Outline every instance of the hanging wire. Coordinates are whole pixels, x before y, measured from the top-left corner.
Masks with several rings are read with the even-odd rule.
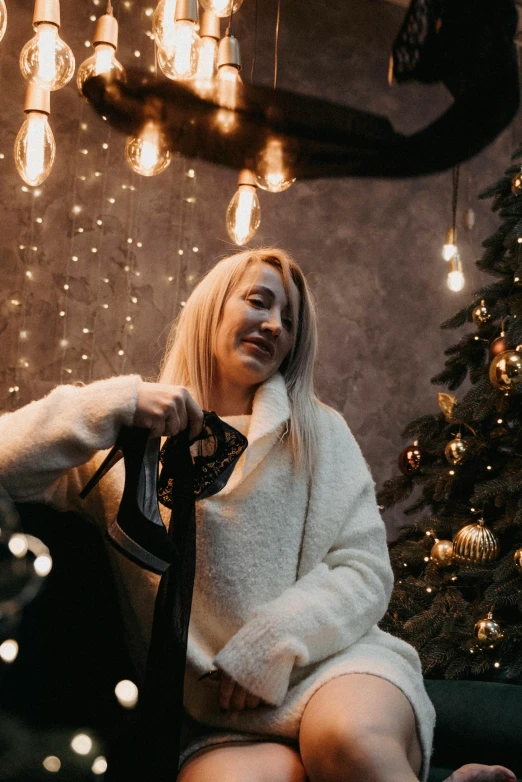
[[[107,5],[107,9],[106,13],[112,15],[113,15],[113,8],[111,0],[108,0]]]
[[[234,8],[232,3],[231,11],[229,19],[229,23],[226,32],[226,36],[229,36],[233,34],[232,29],[232,25],[234,13]]]
[[[253,84],[256,61],[257,50],[258,32],[258,0],[255,0],[255,13],[254,34],[254,38],[253,57],[252,61],[250,78],[250,82]]]
[[[455,237],[456,231],[456,224],[457,210],[458,196],[460,165],[458,164],[453,168],[452,175],[452,222],[453,234]]]
[[[274,58],[274,81],[273,86],[275,90],[277,85],[278,65],[278,58],[279,36],[280,25],[281,9],[281,0],[278,0],[276,22],[275,35]]]

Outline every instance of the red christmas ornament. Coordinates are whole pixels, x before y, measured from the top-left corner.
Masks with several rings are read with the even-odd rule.
[[[490,343],[489,350],[489,355],[490,359],[492,359],[499,354],[508,350],[508,345],[505,336],[499,336]]]
[[[398,466],[403,475],[408,476],[417,472],[422,468],[423,450],[417,445],[409,445],[401,451],[398,460]]]

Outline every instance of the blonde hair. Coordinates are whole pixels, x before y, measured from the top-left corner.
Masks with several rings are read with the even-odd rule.
[[[252,264],[267,263],[280,271],[291,311],[294,335],[293,346],[279,369],[285,381],[290,405],[289,443],[295,465],[310,472],[313,464],[313,456],[318,437],[318,409],[320,404],[315,395],[313,375],[317,346],[317,325],[314,301],[303,272],[287,253],[277,248],[261,248],[240,252],[221,260],[199,281],[173,325],[168,340],[160,371],[159,381],[189,387],[203,408],[209,409],[211,389],[215,372],[215,341],[224,306],[246,270]],[[292,282],[299,292],[299,302],[292,294]]]

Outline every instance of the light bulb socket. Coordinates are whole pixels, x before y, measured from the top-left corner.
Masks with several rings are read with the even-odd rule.
[[[462,273],[463,269],[462,262],[457,252],[452,257],[448,262],[448,274],[454,272],[458,272]]]
[[[198,19],[198,4],[197,0],[176,0],[175,21],[190,21],[196,23]]]
[[[258,184],[256,177],[250,169],[245,168],[240,171],[237,182],[238,186],[245,185],[253,186],[257,188]]]
[[[95,28],[94,35],[92,40],[93,46],[100,44],[108,44],[112,46],[116,49],[118,44],[118,23],[115,17],[111,14],[105,14],[98,18]]]
[[[35,3],[33,19],[33,27],[36,27],[38,24],[48,22],[60,27],[60,5],[59,0],[35,0]]]
[[[213,38],[218,41],[220,40],[220,19],[217,14],[210,10],[204,10],[201,15],[199,35],[202,37],[208,37]]]
[[[239,70],[241,69],[241,59],[239,42],[235,36],[231,35],[227,35],[220,40],[218,51],[218,68],[227,65],[231,65],[235,67]]]
[[[24,104],[24,112],[27,113],[32,111],[36,111],[48,115],[50,114],[50,94],[49,90],[44,89],[34,84],[29,83],[26,90]]]
[[[447,231],[446,234],[445,244],[450,245],[456,245],[457,233],[456,228],[453,228],[453,226],[450,226]]]

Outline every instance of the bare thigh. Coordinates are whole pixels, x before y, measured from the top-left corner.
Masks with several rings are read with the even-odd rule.
[[[178,776],[178,782],[306,782],[306,775],[298,752],[291,747],[280,743],[270,742],[256,742],[256,743],[208,747],[197,752],[183,765]]]

